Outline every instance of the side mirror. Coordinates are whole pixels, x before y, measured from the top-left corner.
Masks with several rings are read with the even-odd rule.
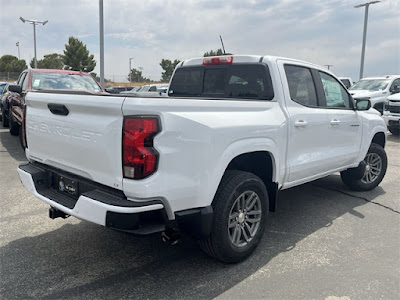
[[[8,88],[9,90],[9,91],[21,94],[22,92],[22,87],[19,85],[14,84],[10,84]]]
[[[356,100],[356,110],[361,111],[365,111],[370,109],[371,108],[371,104],[370,100],[366,99],[362,99],[360,100]]]

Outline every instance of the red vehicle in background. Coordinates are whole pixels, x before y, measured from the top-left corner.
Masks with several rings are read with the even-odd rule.
[[[21,73],[16,83],[17,84],[10,84],[8,89],[11,93],[7,98],[8,113],[7,114],[10,133],[13,135],[20,135],[21,145],[26,148],[26,142],[24,138],[24,131],[25,101],[25,97],[28,92],[33,91],[52,90],[54,93],[56,89],[62,93],[78,93],[103,94],[105,93],[99,85],[89,73],[87,73],[76,71],[49,69],[27,69]]]

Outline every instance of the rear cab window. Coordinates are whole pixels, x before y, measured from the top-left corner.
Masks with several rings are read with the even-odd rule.
[[[234,65],[203,66],[198,66],[182,67],[176,70],[169,89],[169,97],[196,97],[219,98],[228,98],[258,100],[272,100],[274,97],[274,93],[271,79],[268,67],[264,64],[232,64]]]

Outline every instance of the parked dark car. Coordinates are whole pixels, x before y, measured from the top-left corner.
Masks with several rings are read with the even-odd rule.
[[[0,118],[3,127],[8,127],[8,103],[7,98],[10,94],[9,90],[8,89],[9,84],[7,83],[6,85],[2,86],[2,92],[0,95]]]
[[[21,143],[25,148],[26,142],[24,141],[25,125],[24,119],[25,107],[25,96],[29,91],[58,90],[61,92],[69,92],[73,91],[80,92],[87,92],[95,94],[100,94],[105,93],[99,85],[89,73],[65,70],[47,69],[27,69],[21,73],[16,83],[17,84],[10,84],[8,88],[10,95],[6,98],[8,103],[8,117],[10,133],[13,135],[20,135]]]

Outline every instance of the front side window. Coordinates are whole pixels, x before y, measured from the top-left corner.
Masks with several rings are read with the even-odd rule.
[[[335,107],[350,108],[350,103],[349,96],[343,87],[336,79],[329,75],[323,72],[319,72],[324,92],[326,100],[326,107]]]
[[[291,99],[296,102],[302,105],[309,106],[317,106],[317,98],[314,84],[310,69],[305,67],[290,65],[286,65],[284,66],[288,84]]]

